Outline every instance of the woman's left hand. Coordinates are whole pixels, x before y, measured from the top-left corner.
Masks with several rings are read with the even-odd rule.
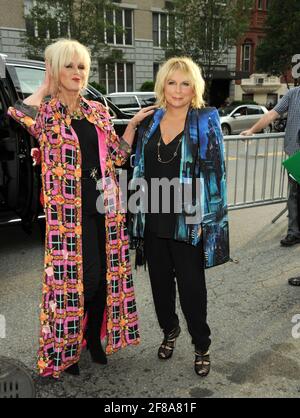
[[[147,117],[154,113],[155,109],[156,109],[159,107],[156,105],[152,106],[149,106],[141,109],[129,122],[133,128],[135,128]]]

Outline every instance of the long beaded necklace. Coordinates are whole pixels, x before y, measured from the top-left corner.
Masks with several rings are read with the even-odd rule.
[[[179,146],[181,145],[182,141],[182,135],[178,142],[178,144],[174,153],[171,159],[167,160],[168,161],[163,161],[160,154],[160,150],[162,138],[160,134],[159,142],[158,140],[157,147],[157,159],[160,163],[165,164],[167,164],[171,162],[176,158],[178,154]]]

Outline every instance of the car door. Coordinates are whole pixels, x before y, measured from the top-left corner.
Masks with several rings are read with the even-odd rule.
[[[263,112],[259,107],[255,106],[247,106],[247,115],[248,115],[247,119],[247,123],[244,129],[248,129],[252,127],[263,115]]]
[[[14,103],[16,96],[8,79],[2,78],[0,84],[0,187],[2,202],[2,215],[4,210],[7,212],[13,211],[22,220],[24,227],[28,226],[37,214],[39,209],[39,201],[38,197],[39,187],[39,175],[33,168],[30,153],[33,139],[29,135],[20,125],[7,116],[8,107]]]
[[[233,134],[237,134],[241,132],[244,128],[243,128],[247,114],[247,107],[245,106],[240,106],[232,113],[231,118],[231,131]]]

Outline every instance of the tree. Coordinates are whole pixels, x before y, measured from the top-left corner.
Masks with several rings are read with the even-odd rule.
[[[189,56],[200,65],[209,90],[209,85],[212,78],[215,67],[222,62],[232,47],[236,45],[238,39],[247,29],[249,25],[249,19],[253,2],[252,0],[224,0],[221,2],[217,0],[175,0],[169,5],[170,21],[171,19],[169,42],[165,48],[167,57],[179,55]]]
[[[149,81],[145,81],[140,88],[140,91],[143,92],[153,92],[154,90],[154,85],[155,85],[154,81],[147,80]]]
[[[300,2],[297,0],[271,0],[268,15],[265,23],[266,35],[263,41],[258,47],[256,51],[256,56],[257,60],[256,65],[258,70],[279,76],[284,76],[288,87],[288,73],[292,66],[292,57],[299,52],[299,37],[300,15]]]
[[[24,44],[27,50],[27,57],[33,59],[43,59],[44,51],[47,45],[59,38],[70,38],[75,39],[90,48],[92,56],[96,59],[99,66],[99,58],[102,62],[111,61],[117,55],[119,59],[123,52],[119,50],[117,54],[115,49],[112,54],[109,47],[105,42],[105,31],[109,34],[115,30],[119,32],[123,30],[119,26],[114,28],[113,19],[105,19],[104,10],[110,17],[113,7],[112,0],[66,0],[62,1],[52,0],[40,0],[30,9],[30,13],[25,16],[27,27]]]

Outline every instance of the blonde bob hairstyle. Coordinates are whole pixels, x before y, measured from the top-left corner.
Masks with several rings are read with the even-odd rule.
[[[89,75],[91,63],[91,59],[89,50],[83,45],[75,40],[65,39],[61,39],[56,42],[48,46],[45,51],[45,61],[49,63],[51,68],[51,74],[53,78],[53,88],[55,95],[59,88],[59,81],[60,73],[63,67],[70,64],[74,56],[77,56],[81,62],[84,66],[86,71],[86,76],[82,87],[84,88],[87,86]]]
[[[175,71],[179,71],[183,72],[191,83],[195,93],[195,95],[192,101],[191,106],[193,108],[201,108],[205,106],[205,103],[203,97],[205,89],[205,83],[201,73],[201,70],[197,64],[191,59],[187,57],[173,57],[166,61],[159,70],[157,76],[155,86],[155,90],[157,97],[157,104],[159,107],[166,108],[167,103],[166,102],[164,91],[165,85]]]

